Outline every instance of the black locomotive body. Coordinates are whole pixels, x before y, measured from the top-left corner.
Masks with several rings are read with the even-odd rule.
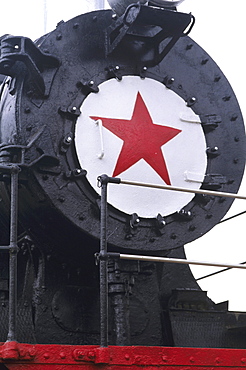
[[[243,120],[236,98],[227,80],[213,60],[187,35],[194,22],[192,15],[139,4],[131,4],[123,15],[118,17],[110,10],[97,11],[79,16],[67,22],[61,22],[54,31],[34,42],[24,37],[3,36],[1,42],[0,74],[6,75],[1,89],[0,124],[1,139],[0,154],[1,167],[19,166],[18,273],[17,340],[24,343],[97,345],[100,340],[99,295],[99,274],[94,255],[99,250],[100,228],[100,194],[89,181],[89,170],[78,156],[77,127],[79,118],[88,120],[85,103],[99,95],[106,83],[122,85],[131,79],[134,86],[137,77],[144,87],[153,80],[169,93],[179,97],[192,112],[191,122],[187,118],[180,120],[201,127],[206,143],[206,166],[199,189],[236,193],[242,179],[245,157],[245,145]],[[246,315],[229,312],[226,304],[214,304],[199,287],[187,266],[134,261],[122,261],[112,258],[108,262],[109,298],[109,343],[115,345],[175,346],[186,347],[221,347],[246,348],[244,331]],[[229,198],[197,194],[175,211],[162,213],[162,204],[154,216],[143,216],[140,211],[126,212],[120,209],[112,202],[109,206],[107,235],[109,251],[185,258],[183,245],[196,239],[211,229],[226,213],[233,201]],[[9,272],[8,265],[9,254],[3,251],[0,258],[1,272],[0,339],[5,342],[7,334]],[[9,244],[9,221],[10,175],[5,171],[1,171],[1,200],[0,205],[1,245]],[[111,152],[111,146],[105,148],[105,158],[96,159],[103,172],[111,176],[104,164]],[[110,114],[92,114],[101,118],[102,130],[106,130],[104,117],[110,118]],[[186,184],[195,184],[196,170],[188,169],[191,178]],[[161,112],[165,111],[167,102],[160,97],[163,106],[156,106]],[[178,147],[181,159],[187,149]],[[119,97],[116,102],[107,101],[109,106],[121,103]],[[85,130],[81,141],[90,140]],[[148,98],[141,92],[146,107]],[[199,117],[199,122],[193,123],[194,117]],[[146,202],[143,194],[140,204]],[[111,185],[119,188],[124,185]],[[116,197],[122,197],[120,191]]]

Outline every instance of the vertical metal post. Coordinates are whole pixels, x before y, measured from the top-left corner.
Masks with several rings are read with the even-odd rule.
[[[18,177],[19,167],[13,167],[11,173],[11,193],[10,216],[10,231],[9,266],[9,328],[8,332],[7,341],[16,341],[17,336],[16,333],[17,309],[17,255],[18,251],[17,240],[17,227],[18,219],[17,221],[18,205]]]
[[[102,176],[98,179],[101,183],[101,215],[100,238],[100,322],[101,336],[100,343],[101,347],[108,347],[108,271],[107,248],[107,188],[108,184],[107,177]]]

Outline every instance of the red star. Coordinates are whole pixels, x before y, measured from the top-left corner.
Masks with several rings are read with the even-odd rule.
[[[156,171],[166,184],[171,185],[170,179],[164,157],[161,148],[165,144],[181,132],[181,130],[165,126],[154,124],[144,101],[140,93],[138,92],[131,120],[107,118],[90,116],[93,120],[101,120],[104,127],[124,141],[122,148],[113,173],[114,178],[129,168],[142,159],[143,159]]]

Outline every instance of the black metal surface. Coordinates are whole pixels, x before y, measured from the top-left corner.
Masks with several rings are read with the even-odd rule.
[[[17,90],[16,95],[11,95],[11,82],[6,83],[3,92],[2,101],[1,136],[2,146],[0,154],[3,161],[9,156],[23,165],[23,184],[21,191],[21,198],[26,202],[20,202],[21,217],[23,224],[30,228],[30,221],[33,235],[45,240],[48,234],[60,248],[71,240],[76,251],[81,251],[79,240],[84,240],[84,245],[94,245],[94,251],[97,252],[97,244],[90,237],[99,238],[99,221],[98,196],[91,187],[86,178],[86,170],[79,165],[74,144],[74,133],[77,118],[83,108],[83,102],[88,94],[96,94],[101,83],[111,78],[118,78],[127,75],[142,75],[156,80],[164,84],[184,99],[201,118],[208,147],[208,164],[203,188],[231,192],[237,192],[243,174],[245,147],[243,122],[239,106],[230,85],[218,67],[203,49],[188,37],[182,37],[161,62],[143,70],[143,66],[147,63],[146,44],[145,40],[140,48],[132,50],[132,40],[136,35],[126,36],[111,55],[105,58],[105,32],[114,22],[111,11],[99,11],[80,16],[66,23],[60,24],[55,31],[44,37],[40,42],[40,49],[51,52],[61,63],[54,77],[48,99],[38,98],[29,90],[27,81],[22,88],[21,78],[16,80]],[[224,216],[231,204],[230,200],[221,200],[211,197],[196,196],[184,209],[185,212],[192,212],[193,218],[182,221],[179,214],[173,214],[164,218],[165,227],[160,230],[156,219],[140,219],[137,229],[128,228],[129,216],[110,207],[108,227],[109,239],[109,247],[132,250],[159,251],[178,247],[193,240],[207,232]],[[14,101],[7,116],[4,107],[10,101]],[[60,225],[61,235],[56,234],[56,225]],[[45,80],[47,71],[45,68],[42,75]],[[40,233],[40,223],[46,229]],[[28,177],[28,188],[24,184]],[[144,8],[147,17],[148,8]],[[30,197],[30,188],[34,196]]]
[[[107,207],[107,189],[108,183],[107,178],[101,177],[99,180],[101,184],[101,202],[100,206],[101,210],[101,219],[100,242],[100,253],[99,257],[100,277],[100,319],[101,331],[100,329],[101,337],[101,347],[108,347],[108,267],[107,244],[107,220],[108,216]]]
[[[207,145],[208,164],[202,188],[236,193],[242,179],[245,157],[245,142],[242,116],[235,96],[227,80],[210,56],[191,39],[183,34],[185,26],[190,24],[191,16],[138,6],[117,22],[111,11],[99,11],[79,16],[66,23],[60,23],[55,30],[34,44],[29,39],[11,37],[1,38],[0,72],[8,74],[1,89],[0,118],[0,190],[2,200],[0,204],[0,223],[3,230],[7,226],[9,199],[17,203],[17,184],[19,196],[19,231],[24,233],[19,242],[18,269],[16,273],[17,253],[17,233],[16,208],[12,208],[11,225],[9,280],[7,268],[0,270],[0,296],[1,300],[0,341],[6,340],[6,307],[10,307],[8,340],[20,339],[26,342],[80,344],[99,344],[104,347],[110,344],[129,345],[193,345],[192,339],[187,341],[187,321],[191,326],[192,314],[199,316],[201,312],[185,311],[187,305],[194,305],[193,297],[187,298],[181,311],[174,305],[170,306],[171,291],[178,288],[199,289],[188,267],[117,261],[117,252],[124,250],[180,258],[185,257],[182,245],[200,237],[218,223],[228,210],[232,200],[198,195],[179,212],[165,216],[159,213],[153,219],[141,218],[136,212],[128,215],[106,204],[108,177],[101,177],[102,197],[94,191],[87,179],[87,169],[78,160],[74,141],[77,118],[83,113],[83,102],[89,94],[97,94],[103,82],[114,79],[121,83],[125,76],[137,76],[158,81],[177,94],[200,116]],[[225,306],[216,325],[218,334],[209,346],[222,346],[226,323],[230,322],[230,346],[246,347],[245,341],[240,334],[237,340],[235,334],[243,330],[244,316],[236,323],[234,314],[230,320]],[[199,335],[205,338],[209,330],[212,303],[204,299],[208,306],[202,313]],[[20,167],[19,182],[11,181],[4,168],[10,162],[15,168]],[[6,232],[0,235],[4,245],[2,249],[9,249]],[[94,255],[99,249],[100,272],[94,262]],[[99,320],[98,300],[101,296],[101,326]],[[199,345],[208,346],[205,339]],[[14,186],[11,196],[10,182]]]

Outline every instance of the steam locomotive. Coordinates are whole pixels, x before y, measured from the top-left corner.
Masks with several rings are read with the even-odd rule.
[[[58,24],[56,29],[34,42],[27,38],[6,35],[1,38],[0,73],[5,77],[1,86],[0,115],[0,241],[1,245],[0,272],[0,335],[1,339],[0,356],[3,369],[34,368],[60,369],[68,366],[79,369],[110,368],[117,366],[155,368],[163,366],[193,366],[195,349],[199,348],[200,366],[215,366],[207,348],[216,348],[221,358],[225,355],[222,348],[246,349],[246,313],[229,312],[227,303],[216,304],[201,290],[187,265],[121,260],[116,256],[121,253],[185,259],[184,245],[202,236],[222,219],[232,204],[232,198],[216,196],[216,192],[237,193],[243,175],[245,160],[245,144],[243,120],[237,100],[228,81],[210,56],[188,36],[195,22],[193,15],[177,12],[176,3],[162,0],[148,2],[111,1],[112,10],[95,11]],[[108,346],[100,347],[100,275],[94,256],[100,250],[101,195],[97,180],[105,173],[117,184],[109,184],[108,191],[107,239],[108,255],[104,256],[107,266],[109,309]],[[184,188],[187,192],[124,185],[122,179]],[[230,352],[230,361],[219,366],[243,366],[244,352]],[[56,350],[60,359],[51,359]],[[17,329],[10,331],[11,322]]]

